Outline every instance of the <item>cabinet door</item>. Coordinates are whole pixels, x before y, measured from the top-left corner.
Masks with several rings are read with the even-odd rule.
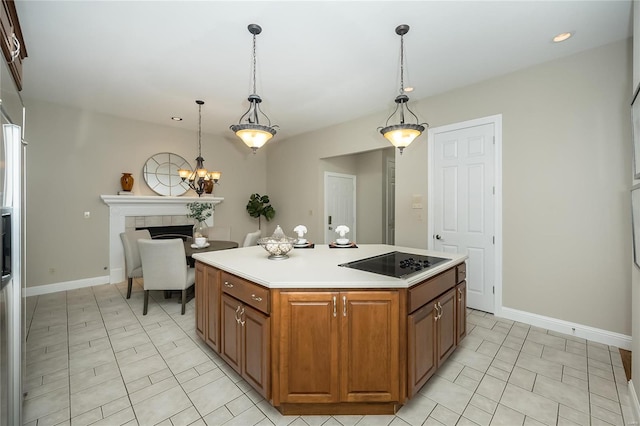
[[[205,298],[204,306],[206,307],[205,323],[206,327],[205,336],[205,343],[218,353],[220,352],[220,292],[219,270],[212,267],[206,267],[204,272],[206,287],[204,294]]]
[[[206,289],[205,272],[206,266],[198,261],[195,266],[195,307],[196,331],[199,337],[203,339],[205,338],[205,324],[206,311],[205,297],[206,299],[205,290]]]
[[[341,342],[340,346],[341,362],[340,383],[341,402],[379,402],[398,401],[400,384],[399,379],[399,294],[395,291],[340,292],[340,309],[338,314],[341,318]]]
[[[457,303],[456,308],[457,308],[456,319],[457,319],[456,326],[457,331],[456,336],[456,345],[458,345],[462,339],[466,336],[466,280],[457,285],[456,290]]]
[[[436,350],[436,336],[438,308],[436,302],[431,302],[408,316],[408,323],[407,327],[408,337],[408,352],[407,356],[408,370],[408,397],[412,398],[435,372],[437,367]]]
[[[271,382],[270,381],[270,353],[269,349],[270,329],[270,321],[269,317],[247,305],[243,305],[243,309],[240,323],[242,328],[242,377],[248,382],[266,399],[270,399]]]
[[[280,318],[279,367],[280,401],[288,403],[327,403],[339,401],[338,356],[339,335],[338,322],[339,324],[338,293],[334,292],[282,292],[280,296]]]
[[[221,325],[220,348],[220,355],[238,374],[242,374],[241,367],[241,326],[239,322],[240,314],[242,307],[241,302],[225,294],[222,294],[221,303]]]
[[[455,287],[439,298],[437,302],[440,313],[437,323],[438,330],[437,335],[437,347],[438,365],[441,365],[455,349],[456,345],[456,308],[457,300]]]

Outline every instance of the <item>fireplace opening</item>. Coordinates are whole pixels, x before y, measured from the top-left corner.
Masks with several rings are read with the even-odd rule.
[[[151,235],[152,239],[167,239],[180,238],[184,241],[189,241],[192,239],[193,225],[174,225],[170,226],[163,226],[141,227],[136,227],[136,230],[141,230],[145,229],[149,231]]]

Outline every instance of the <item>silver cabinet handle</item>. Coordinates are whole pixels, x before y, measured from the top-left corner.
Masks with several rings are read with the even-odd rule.
[[[227,280],[226,282],[225,280],[224,285],[229,288],[233,288],[234,287],[232,283],[229,283]]]
[[[333,316],[336,317],[337,315],[337,309],[336,296],[333,296]]]
[[[437,322],[439,318],[439,313],[437,303],[434,303],[434,309],[436,313],[434,317],[434,321]]]
[[[16,33],[12,33],[11,35],[11,39],[13,44],[15,48],[15,50],[11,50],[10,54],[11,56],[11,63],[15,62],[19,55],[21,47],[20,43],[15,34]]]
[[[244,308],[243,307],[240,313],[240,319],[239,324],[240,322],[241,326],[244,326],[246,321],[241,319],[245,312]]]
[[[239,304],[235,312],[235,318],[237,323],[240,323],[240,320],[239,315],[238,315],[241,309],[241,307]]]
[[[259,302],[261,302],[263,299],[262,298],[255,295],[256,294],[251,294],[251,298],[256,301]]]
[[[459,287],[458,289],[458,301],[461,302],[462,298],[462,291]]]
[[[443,309],[440,303],[441,302],[437,302],[440,312],[439,315],[439,319],[441,318],[443,313]]]
[[[346,298],[346,296],[343,296],[343,316],[346,317],[347,315]]]

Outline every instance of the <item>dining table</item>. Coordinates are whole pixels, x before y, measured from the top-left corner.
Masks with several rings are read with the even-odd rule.
[[[195,261],[191,256],[195,253],[199,253],[237,248],[239,245],[236,241],[218,240],[209,240],[205,246],[201,247],[196,247],[192,240],[184,241],[185,254],[190,267],[194,267]]]

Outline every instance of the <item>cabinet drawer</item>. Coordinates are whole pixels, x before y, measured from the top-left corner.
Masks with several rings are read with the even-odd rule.
[[[456,269],[457,273],[456,278],[456,283],[460,283],[466,280],[466,263],[461,263],[463,264],[457,265]]]
[[[438,275],[410,288],[408,292],[408,312],[411,313],[433,299],[455,286],[456,282],[456,268],[452,268]]]
[[[232,296],[246,304],[251,306],[269,315],[270,311],[269,289],[263,287],[241,278],[221,270],[222,291]]]

